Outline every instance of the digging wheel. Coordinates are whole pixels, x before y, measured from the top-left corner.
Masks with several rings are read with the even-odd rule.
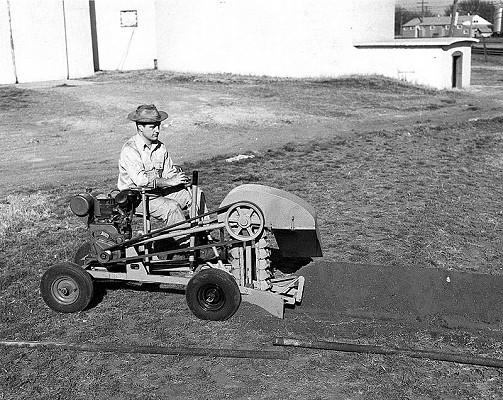
[[[196,317],[205,320],[225,320],[231,317],[239,307],[241,299],[240,290],[234,278],[228,273],[224,271],[216,269],[204,269],[194,275],[188,283],[186,289],[186,300],[190,309]]]
[[[69,313],[84,310],[89,304],[93,296],[94,290],[92,278],[86,271],[76,264],[68,262],[64,262],[50,267],[42,276],[40,289],[43,299],[49,307],[55,311]]]
[[[246,241],[255,239],[260,236],[264,228],[264,217],[262,212],[259,207],[252,203],[248,202],[239,202],[230,206],[227,212],[225,220],[225,227],[231,237],[235,239]]]

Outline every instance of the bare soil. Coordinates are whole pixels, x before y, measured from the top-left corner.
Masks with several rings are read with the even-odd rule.
[[[503,70],[498,61],[474,59],[472,87],[465,91],[438,91],[373,77],[336,80],[289,80],[228,76],[191,76],[153,71],[100,73],[91,79],[0,87],[0,150],[1,162],[0,206],[9,204],[8,194],[36,194],[47,201],[47,216],[29,226],[10,226],[0,244],[0,339],[35,340],[263,349],[271,349],[274,336],[435,350],[503,359],[501,293],[503,255],[500,201],[503,190],[502,130]],[[307,281],[303,305],[287,311],[285,320],[277,320],[258,308],[243,303],[234,318],[220,323],[198,320],[191,315],[180,292],[151,287],[103,286],[93,307],[79,314],[63,315],[52,312],[43,304],[38,291],[39,277],[50,264],[69,259],[86,234],[82,224],[67,211],[68,197],[86,187],[113,188],[115,180],[120,145],[135,131],[126,115],[141,103],[153,103],[170,114],[161,139],[167,143],[174,159],[190,170],[199,168],[203,186],[213,207],[233,187],[250,181],[289,190],[308,200],[317,209],[325,258],[298,269]],[[195,357],[80,353],[61,351],[7,349],[0,357],[0,399],[47,398],[188,398],[451,399],[502,398],[503,378],[499,369],[400,357],[288,349],[289,360],[248,360]],[[256,157],[230,164],[224,159],[246,153]]]
[[[32,188],[59,183],[78,182],[107,179],[115,173],[118,155],[123,142],[134,133],[134,124],[125,117],[140,104],[153,103],[171,115],[165,124],[162,140],[167,143],[175,161],[181,163],[205,159],[224,154],[235,155],[248,152],[262,152],[291,142],[300,143],[385,129],[414,128],[419,126],[455,123],[498,116],[501,112],[503,81],[497,77],[502,67],[493,65],[476,65],[473,70],[473,85],[465,92],[416,90],[404,86],[399,93],[386,94],[386,84],[376,83],[370,87],[356,78],[340,82],[271,80],[226,76],[199,77],[173,75],[156,71],[103,73],[87,80],[27,84],[0,87],[1,99],[0,155],[2,159],[1,170],[0,194],[20,188]],[[317,95],[320,89],[326,89],[322,98]]]

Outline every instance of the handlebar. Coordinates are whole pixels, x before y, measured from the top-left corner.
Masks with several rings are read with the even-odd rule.
[[[158,192],[158,191],[164,189],[162,188],[138,187],[131,187],[130,190],[137,191],[143,194],[152,194]],[[188,188],[193,186],[194,185],[198,186],[198,172],[199,171],[195,170],[192,173],[192,180],[183,185]]]

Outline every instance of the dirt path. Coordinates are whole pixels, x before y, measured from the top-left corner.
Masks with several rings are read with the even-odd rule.
[[[0,194],[5,194],[17,188],[32,188],[61,183],[94,181],[112,179],[116,174],[116,162],[123,142],[134,133],[134,126],[125,116],[140,103],[155,103],[160,109],[167,110],[170,116],[163,128],[161,139],[168,144],[173,158],[179,163],[209,158],[220,155],[235,155],[248,152],[258,152],[281,146],[289,142],[301,142],[376,130],[414,129],[423,124],[437,125],[499,116],[503,100],[503,87],[500,79],[487,86],[487,77],[493,76],[495,70],[475,67],[473,80],[476,84],[466,91],[448,93],[444,99],[430,101],[426,95],[423,100],[408,97],[407,93],[392,99],[394,105],[385,107],[365,103],[365,92],[361,93],[362,105],[351,107],[355,100],[328,91],[320,109],[311,109],[321,99],[317,98],[300,105],[294,94],[285,100],[274,96],[282,89],[277,83],[237,84],[174,83],[160,84],[147,75],[130,73],[123,79],[113,74],[100,76],[91,80],[23,84],[15,87],[5,86],[0,88],[7,91],[0,114],[2,121],[0,136],[1,175]]]

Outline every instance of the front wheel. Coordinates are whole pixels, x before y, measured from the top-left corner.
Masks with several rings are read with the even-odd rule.
[[[218,269],[205,269],[195,274],[188,283],[186,290],[186,300],[190,309],[196,317],[205,320],[212,320],[219,321],[228,319],[236,312],[239,307],[241,300],[241,296],[238,285],[233,277],[226,272]]]
[[[94,292],[94,287],[92,277],[83,269],[74,263],[64,262],[50,267],[42,276],[40,288],[42,297],[46,304],[52,309],[59,312],[70,313],[84,310],[92,300]]]

